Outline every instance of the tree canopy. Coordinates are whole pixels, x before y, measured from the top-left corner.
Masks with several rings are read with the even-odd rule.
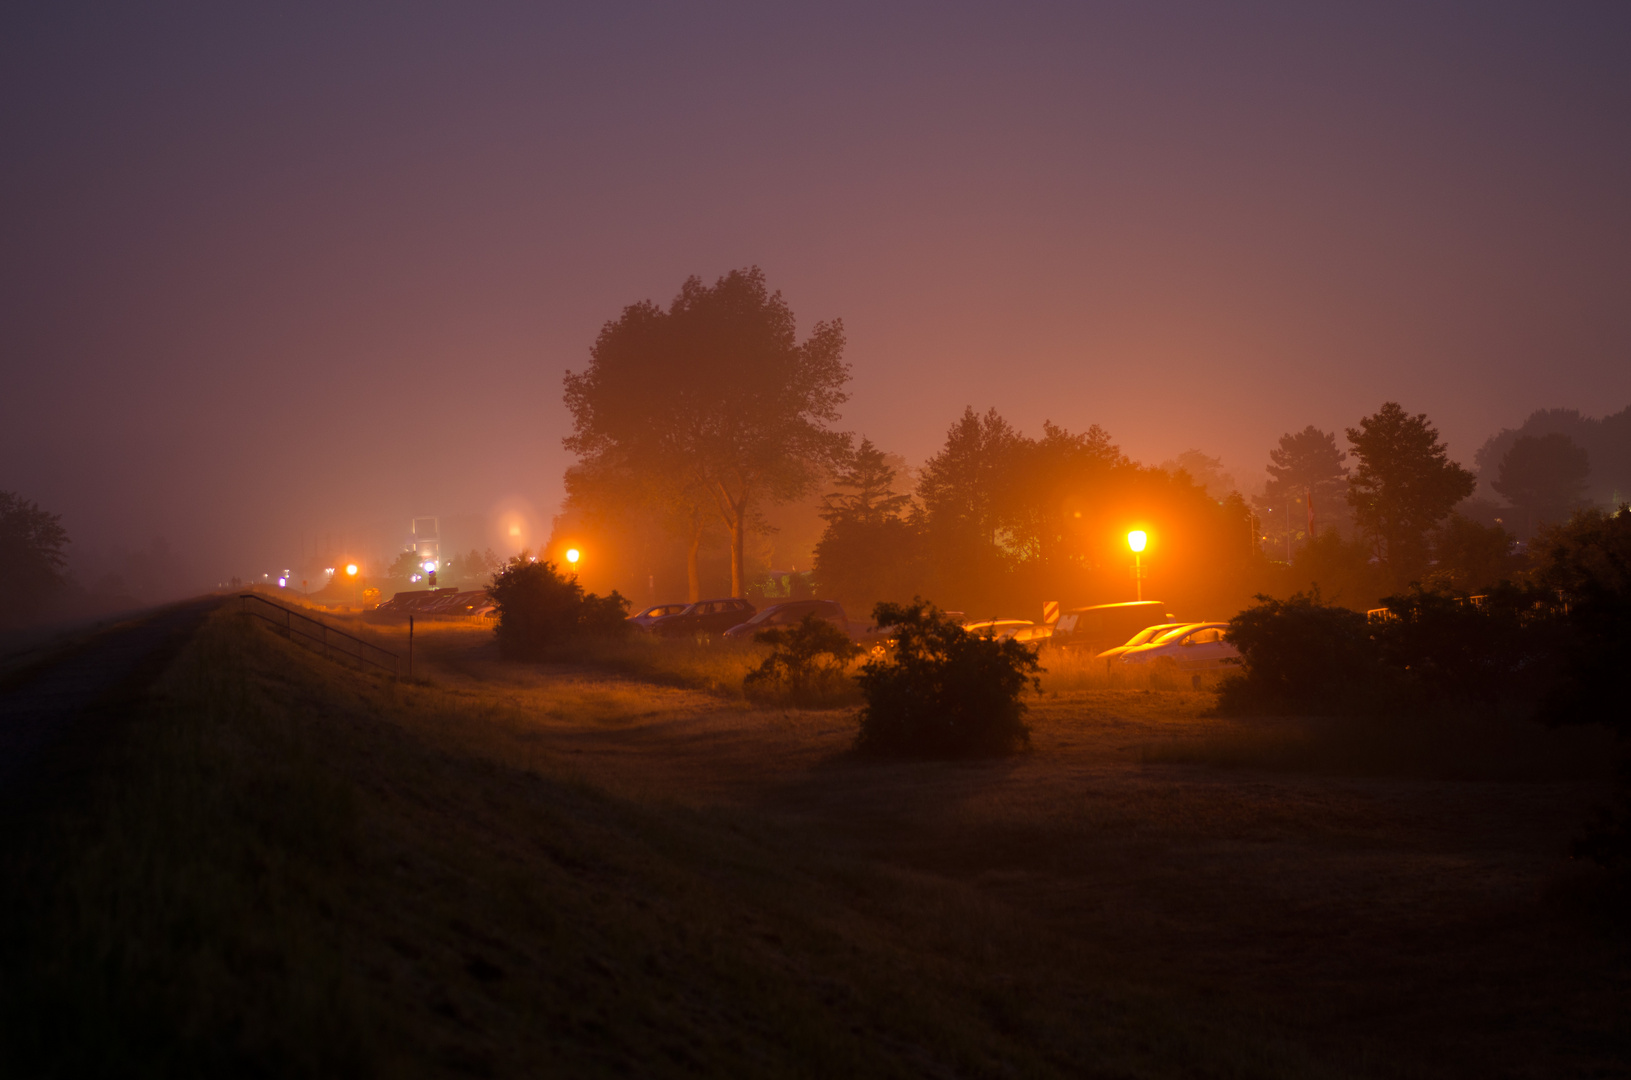
[[[628,306],[619,319],[606,323],[592,348],[589,368],[565,375],[565,400],[575,425],[565,447],[579,455],[581,467],[603,478],[638,477],[637,488],[624,490],[629,498],[657,498],[670,508],[670,517],[693,521],[704,512],[714,515],[730,534],[732,594],[745,595],[744,539],[761,501],[782,502],[810,490],[825,465],[838,460],[849,439],[833,429],[849,375],[841,321],[818,322],[803,343],[797,340],[794,316],[779,292],[769,293],[762,271],[755,267],[728,273],[710,286],[692,276],[666,310],[648,301]]]
[[[1386,402],[1376,414],[1363,418],[1358,427],[1346,431],[1359,465],[1349,479],[1348,501],[1360,526],[1398,584],[1419,579],[1427,563],[1427,533],[1476,488],[1476,476],[1448,458],[1447,450],[1425,414],[1408,415],[1397,402]]]
[[[897,474],[887,455],[865,438],[833,478],[840,489],[825,496],[821,515],[827,524],[815,548],[814,581],[823,596],[840,599],[856,611],[865,611],[880,600],[899,600],[912,596],[919,564],[919,532],[906,516],[912,497],[894,490]]]
[[[0,590],[6,597],[6,604],[0,610],[0,620],[26,622],[38,617],[47,605],[65,586],[66,546],[71,542],[58,517],[12,492],[0,491]]]
[[[1502,458],[1492,487],[1507,500],[1520,515],[1526,536],[1542,523],[1557,524],[1566,519],[1569,512],[1584,500],[1585,482],[1591,471],[1590,462],[1586,451],[1565,434],[1554,432],[1539,436],[1519,436]]]
[[[1310,425],[1302,431],[1282,435],[1276,448],[1269,451],[1270,463],[1266,468],[1270,478],[1265,487],[1265,495],[1271,498],[1302,496],[1310,490],[1319,504],[1342,492],[1348,471],[1344,463],[1348,455],[1337,448],[1335,436]]]

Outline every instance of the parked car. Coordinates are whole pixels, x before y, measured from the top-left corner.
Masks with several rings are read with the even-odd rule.
[[[898,631],[894,624],[869,624],[857,630],[852,628],[852,637],[859,643],[877,652],[894,647]],[[955,610],[941,612],[947,619],[961,623],[967,613]]]
[[[841,605],[834,601],[826,600],[800,600],[773,604],[761,610],[749,619],[726,630],[722,636],[735,640],[750,640],[758,631],[774,627],[796,625],[807,615],[813,615],[836,626],[848,635],[849,629],[847,616]]]
[[[1050,637],[1054,631],[1053,625],[1025,620],[999,619],[963,623],[963,630],[979,635],[994,637],[1000,640],[1014,640],[1022,642],[1035,642],[1044,640]]]
[[[755,615],[756,607],[745,600],[733,598],[700,601],[687,606],[678,612],[655,619],[650,626],[651,632],[666,637],[682,637],[706,634],[719,634]]]
[[[1086,651],[1092,655],[1119,645],[1140,629],[1162,622],[1172,623],[1176,621],[1162,601],[1137,601],[1106,604],[1070,609],[1062,613],[1055,626],[1051,644]]]
[[[1223,638],[1229,628],[1227,623],[1199,623],[1180,627],[1159,635],[1147,644],[1134,647],[1123,653],[1115,662],[1119,664],[1140,667],[1170,663],[1186,671],[1214,670],[1238,664],[1239,650]]]
[[[1147,627],[1139,631],[1123,644],[1096,654],[1095,659],[1111,661],[1133,648],[1147,644],[1159,636],[1175,629],[1179,629],[1194,624],[1182,623],[1163,623]]]
[[[670,603],[650,606],[626,618],[626,622],[636,629],[647,632],[658,618],[681,613],[688,605],[681,603]]]

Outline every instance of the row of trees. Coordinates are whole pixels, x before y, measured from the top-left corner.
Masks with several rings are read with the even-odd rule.
[[[1149,594],[1191,611],[1227,611],[1261,591],[1285,593],[1317,581],[1358,607],[1416,580],[1475,590],[1508,570],[1512,537],[1498,527],[1452,514],[1476,488],[1477,476],[1452,460],[1429,419],[1390,402],[1346,431],[1347,447],[1314,426],[1284,436],[1269,455],[1267,489],[1254,506],[1239,495],[1216,461],[1194,451],[1159,469],[1133,463],[1098,426],[1075,432],[1047,422],[1036,437],[1019,431],[995,412],[966,411],[951,424],[944,446],[913,477],[898,457],[834,429],[848,377],[841,323],[819,323],[801,342],[791,310],[754,267],[706,284],[693,277],[668,306],[633,304],[601,330],[586,370],[565,375],[565,397],[574,425],[565,443],[580,459],[567,473],[568,509],[591,533],[621,538],[627,564],[620,581],[655,580],[656,551],[677,539],[683,549],[689,596],[700,597],[704,543],[711,529],[728,536],[731,592],[748,592],[747,536],[768,529],[767,509],[829,487],[817,510],[825,526],[815,549],[814,588],[859,610],[924,594],[949,607],[988,616],[1029,610],[1046,599],[1085,603],[1132,599],[1136,589],[1126,532],[1139,527],[1151,536],[1146,558]],[[1556,445],[1522,438],[1508,449],[1497,488],[1543,517],[1556,509],[1537,493],[1554,490]],[[1300,546],[1284,561],[1260,550],[1265,519],[1295,505],[1307,513]]]
[[[1046,599],[1082,603],[1135,598],[1134,561],[1124,537],[1135,526],[1151,534],[1149,590],[1164,599],[1196,605],[1224,604],[1248,598],[1259,569],[1247,507],[1238,495],[1218,502],[1185,474],[1135,464],[1097,426],[1076,433],[1046,422],[1039,438],[1018,432],[994,410],[981,415],[969,409],[950,427],[945,445],[921,470],[911,495],[898,491],[899,471],[866,439],[849,457],[822,512],[828,525],[815,551],[816,590],[865,611],[875,602],[926,595],[949,607],[986,616],[1036,608]]]

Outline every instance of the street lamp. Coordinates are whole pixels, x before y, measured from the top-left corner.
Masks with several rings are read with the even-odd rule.
[[[1141,554],[1147,543],[1147,534],[1141,530],[1132,530],[1127,535],[1127,542],[1135,557],[1135,580],[1137,592],[1137,600],[1142,603],[1142,581]]]
[[[565,554],[566,560],[575,567],[581,557],[580,551],[576,548],[569,548]]]

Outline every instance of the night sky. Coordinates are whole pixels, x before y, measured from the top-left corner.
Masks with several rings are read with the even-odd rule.
[[[1415,5],[1022,4],[618,5],[53,5],[8,5],[0,19],[0,485],[61,514],[84,557],[166,536],[200,583],[288,564],[325,534],[385,552],[411,516],[527,507],[545,524],[561,498],[562,372],[582,367],[597,329],[634,300],[669,301],[685,278],[759,264],[801,320],[844,319],[855,378],[844,426],[915,462],[934,452],[963,406],[994,407],[1023,430],[1102,424],[1133,457],[1153,463],[1195,446],[1254,483],[1277,436],[1311,423],[1338,432],[1390,398],[1431,416],[1465,465],[1485,438],[1543,406],[1609,413],[1631,404],[1631,10],[1624,3]]]

